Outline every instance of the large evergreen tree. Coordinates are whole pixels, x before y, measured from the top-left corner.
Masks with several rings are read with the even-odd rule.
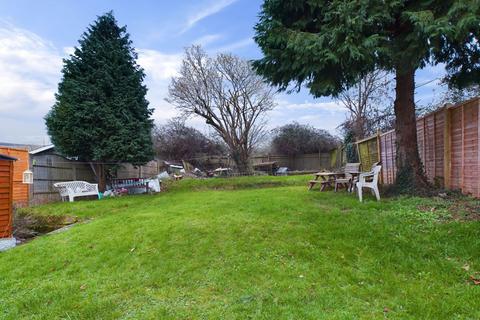
[[[476,0],[420,0],[416,1],[396,0],[265,0],[256,29],[256,39],[265,57],[253,63],[257,70],[273,84],[285,90],[292,83],[299,88],[305,84],[314,96],[336,96],[352,87],[361,77],[377,69],[393,72],[396,76],[396,97],[394,105],[396,120],[397,152],[397,183],[409,187],[424,187],[426,182],[418,152],[414,97],[415,83],[414,79],[416,70],[430,64],[444,63],[448,72],[447,80],[452,86],[463,87],[480,80],[480,46],[478,40],[480,28],[480,2]]]
[[[148,88],[142,83],[145,76],[143,69],[136,63],[137,56],[125,27],[119,27],[111,11],[99,17],[82,36],[74,52],[69,58],[64,60],[63,77],[59,85],[55,104],[45,118],[48,131],[52,141],[61,153],[68,156],[76,156],[95,164],[101,191],[105,186],[105,163],[129,162],[135,164],[144,163],[153,158],[151,135],[153,123],[150,117],[152,112],[145,97]]]

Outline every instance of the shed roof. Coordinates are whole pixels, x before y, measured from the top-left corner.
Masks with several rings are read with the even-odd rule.
[[[49,145],[35,149],[29,152],[29,153],[33,155],[36,154],[49,150],[54,148],[54,145],[52,144],[50,145]]]
[[[16,161],[17,160],[16,158],[1,154],[0,155],[0,160],[12,161]]]

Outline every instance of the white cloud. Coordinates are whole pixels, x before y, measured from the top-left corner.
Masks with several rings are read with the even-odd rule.
[[[20,123],[26,123],[27,119],[37,119],[35,125],[30,127],[43,127],[43,117],[54,102],[54,96],[61,73],[63,53],[55,48],[52,44],[33,33],[23,29],[18,28],[6,23],[0,23],[0,135],[3,140],[15,140],[21,142],[29,142],[38,143],[45,138],[44,130],[36,135],[29,132],[29,137],[21,137],[22,132],[26,132],[28,128],[19,128],[15,131],[11,125],[13,120],[25,119]]]
[[[73,47],[57,48],[52,44],[34,33],[5,24],[0,24],[0,141],[6,141],[41,144],[48,139],[45,128],[43,118],[55,101],[54,95],[61,77],[62,59],[73,52]],[[138,49],[138,62],[146,71],[146,83],[149,89],[147,97],[155,111],[154,118],[159,121],[163,121],[177,115],[175,108],[164,100],[167,95],[169,81],[177,74],[181,64],[182,54],[166,54],[155,50],[145,49]]]
[[[254,44],[254,42],[253,38],[247,38],[242,40],[213,49],[212,51],[221,52],[228,52],[240,49]]]
[[[163,122],[176,116],[178,116],[174,106],[165,101],[168,93],[168,86],[171,80],[171,78],[177,75],[181,65],[182,59],[182,54],[166,54],[155,50],[147,49],[138,49],[138,64],[144,68],[146,75],[145,83],[149,89],[147,95],[151,107],[155,109],[153,116],[154,120],[158,122]]]
[[[225,8],[236,2],[238,0],[218,0],[214,1],[210,1],[204,8],[197,9],[195,13],[188,17],[186,23],[185,27],[181,30],[180,34],[184,33],[192,28],[196,24],[200,21],[223,10]]]
[[[48,141],[44,125],[43,117],[54,103],[54,96],[61,76],[62,58],[73,52],[73,47],[57,48],[51,43],[31,32],[8,25],[0,25],[0,99],[0,140],[6,141],[42,144]],[[146,73],[145,83],[149,89],[147,96],[151,107],[155,109],[153,117],[157,122],[165,122],[179,114],[174,106],[165,101],[168,94],[168,86],[172,77],[178,75],[182,60],[182,53],[169,54],[150,49],[137,49],[138,55],[138,62],[144,69]],[[294,119],[300,122],[332,129],[343,116],[343,109],[336,102],[326,102],[306,101],[302,103],[292,102],[290,96],[279,95],[278,100],[278,107],[269,114],[271,127],[290,122]],[[253,39],[246,39],[226,46],[222,50],[230,50],[251,44]],[[202,130],[208,129],[203,120],[199,118],[193,118],[188,120],[188,124]],[[211,34],[199,39],[204,43],[210,43],[217,40],[221,35]]]
[[[203,47],[205,47],[214,42],[222,38],[222,35],[220,34],[210,34],[201,37],[193,41],[193,44],[200,45]]]
[[[302,110],[319,110],[332,112],[339,113],[345,113],[345,108],[339,103],[335,101],[323,102],[310,102],[306,101],[303,103],[292,103],[288,101],[284,100],[279,100],[277,103],[280,109],[293,110],[301,111]]]
[[[317,128],[328,130],[331,134],[337,134],[337,128],[340,123],[344,121],[345,117],[345,109],[338,103],[334,101],[305,101],[300,103],[291,101],[292,97],[281,93],[277,98],[277,107],[268,113],[268,127],[272,128],[296,121],[298,123],[311,125]]]
[[[166,54],[155,50],[147,49],[137,49],[138,55],[138,63],[144,68],[147,73],[148,77],[150,77],[157,81],[160,80],[169,79],[172,77],[177,75],[182,61],[182,54]]]

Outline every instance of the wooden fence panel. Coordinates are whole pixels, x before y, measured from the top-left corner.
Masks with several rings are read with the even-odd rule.
[[[394,129],[393,130],[380,135],[380,159],[382,166],[382,170],[381,172],[382,176],[382,180],[384,184],[393,184],[395,180],[396,176],[396,149],[395,144],[396,138]]]
[[[478,127],[479,125],[478,120],[479,114],[478,101],[472,101],[462,106],[463,110],[463,118],[462,147],[463,151],[462,153],[461,188],[464,193],[476,196],[480,195],[478,188],[478,180],[480,177],[479,171],[478,154],[479,153],[478,146],[479,142]],[[458,157],[461,155],[452,154],[453,157]]]
[[[375,163],[380,161],[379,149],[378,142],[379,144],[379,136],[374,136],[361,142],[357,143],[357,148],[360,164],[361,162],[361,170],[365,171],[369,171],[373,165]]]
[[[455,108],[450,110],[451,116],[451,130],[450,134],[451,144],[451,159],[450,182],[450,189],[461,189],[462,183],[462,179],[463,149],[463,107]]]
[[[252,165],[261,163],[266,162],[275,161],[279,167],[287,167],[291,170],[306,171],[312,171],[324,169],[330,169],[332,166],[332,153],[316,153],[312,154],[306,154],[294,156],[280,155],[262,155],[252,156],[251,161]]]
[[[116,173],[116,178],[120,179],[137,178],[151,178],[159,174],[159,166],[157,160],[153,160],[141,166],[134,166],[131,164],[121,164]]]
[[[422,118],[417,119],[417,134],[419,153],[428,180],[438,186],[443,186],[449,189],[457,189],[466,193],[480,198],[480,98],[475,98],[461,104],[443,108]],[[396,171],[395,158],[396,153],[395,138],[395,133],[393,130],[380,135],[379,139],[380,153],[379,159],[382,163],[382,173],[383,183],[389,184],[394,183]],[[376,157],[374,153],[370,151],[368,144],[373,143],[377,138],[375,137],[358,142],[362,163],[365,168],[367,160],[364,164],[364,160]],[[368,150],[368,156],[364,155],[363,149]]]
[[[444,163],[445,141],[445,136],[444,138],[445,130],[445,118],[446,110],[442,110],[444,111],[435,113],[434,120],[434,129],[433,127],[434,134],[434,138],[433,142],[435,146],[433,150],[434,163],[435,163],[433,172],[433,176],[441,178],[442,182],[441,184],[444,185]]]
[[[53,186],[54,183],[67,181],[78,180],[95,183],[96,179],[94,174],[89,164],[69,160],[61,156],[54,154],[35,155],[32,167],[34,182],[31,189],[30,204],[34,205],[57,201],[59,201],[60,197],[58,191]]]
[[[444,181],[444,135],[444,125],[445,113],[443,109],[441,110],[427,115],[417,120],[417,136],[419,155],[424,167],[425,173],[430,182],[443,187]]]

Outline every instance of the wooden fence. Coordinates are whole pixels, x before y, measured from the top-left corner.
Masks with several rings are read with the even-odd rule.
[[[419,155],[422,161],[426,175],[430,182],[438,186],[442,186],[448,189],[457,189],[466,194],[480,197],[480,98],[475,98],[456,105],[445,107],[418,119],[417,120],[417,138],[419,150]],[[357,142],[361,162],[364,169],[374,160],[382,162],[382,175],[383,183],[390,184],[394,182],[396,170],[395,157],[396,152],[394,131],[389,131]]]
[[[316,153],[312,154],[306,154],[293,156],[279,155],[258,155],[251,158],[252,165],[253,165],[265,162],[275,161],[279,167],[287,167],[291,170],[302,171],[313,171],[323,169],[327,169],[332,167],[332,157],[331,153]]]
[[[137,178],[150,178],[155,176],[159,174],[159,167],[160,165],[158,160],[153,160],[141,166],[134,166],[131,164],[121,164],[116,170],[116,178],[120,179]]]
[[[321,169],[328,169],[334,167],[340,166],[344,158],[344,154],[343,149],[328,152],[309,154],[298,155],[294,156],[269,154],[263,155],[253,155],[250,159],[251,166],[267,162],[276,162],[277,166],[282,167],[287,167],[292,171],[317,171]],[[209,168],[214,169],[220,167],[228,167],[233,168],[235,165],[233,161],[230,157],[222,156],[207,156],[194,159],[199,161]],[[181,163],[181,160],[176,162]]]
[[[96,180],[94,173],[88,164],[78,162],[69,160],[61,156],[54,154],[44,154],[40,155],[36,155],[32,164],[32,168],[34,180],[30,193],[30,204],[35,205],[61,200],[58,191],[53,187],[53,183],[76,180],[80,180],[94,183]]]

